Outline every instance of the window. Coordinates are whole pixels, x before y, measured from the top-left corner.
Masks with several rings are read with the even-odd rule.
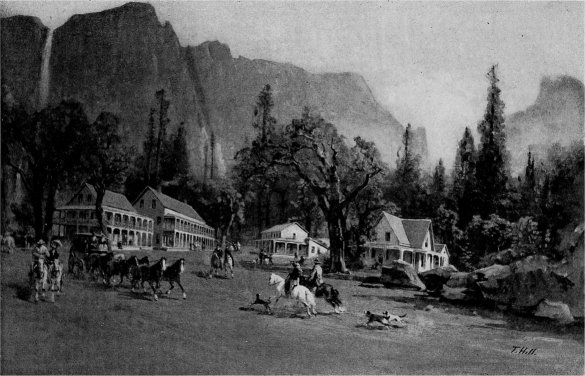
[[[311,254],[314,254],[315,252],[315,248],[313,245],[311,248]]]
[[[385,241],[389,242],[391,239],[391,234],[390,232],[386,232],[385,235]]]
[[[86,197],[86,201],[87,203],[91,203],[92,202],[92,198],[90,194],[89,193]]]
[[[160,242],[160,236],[158,233],[156,236],[156,244],[159,244]]]
[[[83,201],[83,196],[81,193],[77,198],[78,205],[79,203],[80,205]]]
[[[156,209],[156,200],[153,199],[151,203],[151,207],[152,209]]]
[[[162,220],[160,216],[158,216],[157,219],[157,224],[160,225]],[[158,244],[158,241],[157,242]]]
[[[428,239],[425,239],[425,247],[428,247]]]
[[[144,208],[144,199],[141,199],[140,202],[139,206],[140,208]]]
[[[293,239],[296,239],[296,233],[293,233]]]

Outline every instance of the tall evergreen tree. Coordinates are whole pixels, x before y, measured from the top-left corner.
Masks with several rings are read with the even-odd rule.
[[[466,127],[462,138],[459,142],[454,166],[452,174],[453,185],[451,191],[451,196],[453,200],[453,204],[458,214],[458,226],[464,229],[472,218],[474,213],[476,181],[475,179],[477,154],[475,148],[474,139],[470,129]]]
[[[152,160],[153,152],[155,144],[155,127],[154,116],[156,112],[155,108],[151,108],[149,113],[148,134],[147,139],[144,145],[144,149],[146,153],[145,170],[146,185],[148,186],[150,185],[152,165]]]
[[[537,186],[535,164],[535,160],[530,151],[529,150],[527,164],[525,170],[524,178],[522,182],[520,191],[521,195],[521,214],[525,216],[534,216],[538,213],[537,204]]]
[[[271,86],[267,83],[260,93],[257,99],[257,103],[254,112],[255,119],[253,126],[260,131],[260,140],[264,144],[273,132],[277,120],[272,116],[271,112],[274,105],[272,97]]]
[[[157,141],[156,151],[155,166],[155,175],[154,182],[157,187],[160,185],[160,170],[162,154],[164,152],[163,148],[164,142],[166,138],[166,126],[170,121],[167,116],[170,103],[169,101],[165,99],[165,91],[166,90],[162,89],[156,92],[156,97],[159,103],[159,131]]]
[[[438,163],[433,174],[430,192],[431,200],[431,207],[434,214],[440,206],[444,204],[446,194],[446,190],[445,169],[442,158],[441,158]]]
[[[421,179],[420,156],[414,153],[412,145],[413,134],[410,123],[408,124],[402,138],[402,145],[403,143],[402,153],[398,152],[397,166],[391,186],[391,196],[390,200],[396,203],[400,208],[401,215],[405,217],[416,217],[421,215],[418,205],[422,202],[421,197],[422,192]]]
[[[494,65],[487,74],[490,84],[488,90],[486,111],[483,120],[478,123],[478,131],[481,136],[476,169],[476,174],[478,193],[477,208],[480,215],[485,218],[492,213],[497,213],[501,207],[500,202],[506,197],[509,171],[506,149],[506,140],[504,118],[503,114],[504,104],[500,97],[499,80],[496,73],[496,66]]]

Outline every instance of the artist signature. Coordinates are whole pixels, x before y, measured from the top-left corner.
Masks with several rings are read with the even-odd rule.
[[[536,355],[537,348],[531,348],[519,346],[513,346],[513,348],[511,352],[513,354],[532,355]]]

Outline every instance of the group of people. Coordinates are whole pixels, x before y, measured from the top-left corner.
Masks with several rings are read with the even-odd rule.
[[[262,265],[267,261],[270,265],[273,265],[273,259],[271,254],[265,252],[263,248],[259,250],[258,261],[261,266]]]
[[[62,245],[60,241],[55,239],[50,242],[50,246],[48,249],[44,240],[40,239],[35,245],[32,251],[33,261],[32,259],[31,272],[35,267],[36,264],[37,266],[42,259],[43,264],[49,265],[53,264],[57,260],[59,259],[59,255],[58,248]]]
[[[292,261],[292,269],[288,275],[285,281],[285,290],[288,295],[295,287],[300,285],[300,280],[303,275],[303,271],[301,265],[298,261]],[[308,279],[310,285],[313,286],[313,291],[323,284],[323,271],[321,265],[320,259],[314,259],[314,264]]]
[[[233,263],[234,260],[232,252],[234,252],[235,248],[232,243],[230,245],[225,248],[225,250],[221,250],[223,249],[218,244],[213,252],[215,254],[216,254],[223,264],[227,263],[230,257]]]

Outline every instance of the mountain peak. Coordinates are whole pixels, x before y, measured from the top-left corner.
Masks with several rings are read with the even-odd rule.
[[[130,2],[121,6],[98,12],[73,15],[66,23],[72,23],[85,22],[92,19],[119,19],[121,18],[129,20],[138,20],[142,22],[146,21],[149,23],[159,23],[155,9],[150,3]]]
[[[231,51],[228,45],[215,40],[216,41],[208,41],[204,42],[197,47],[206,51],[209,56],[212,60],[217,61],[226,61],[232,59]]]
[[[575,78],[567,75],[560,75],[562,76],[550,77],[546,76],[542,78],[540,85],[540,91],[535,104],[542,104],[565,95],[569,95],[577,97],[579,101],[583,102],[584,92],[584,86],[582,82]]]

